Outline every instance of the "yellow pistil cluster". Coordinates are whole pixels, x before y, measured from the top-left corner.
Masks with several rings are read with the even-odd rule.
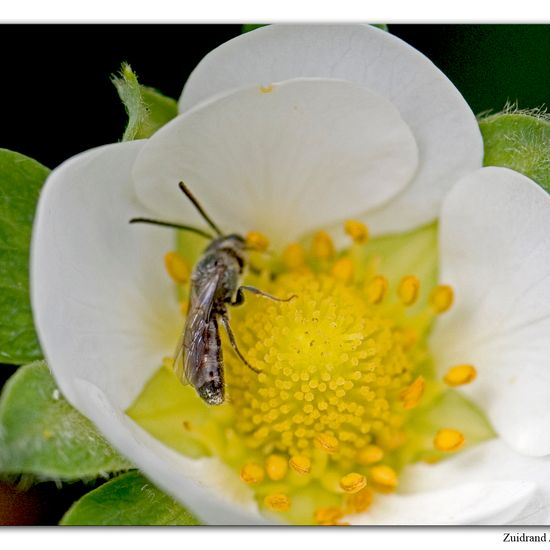
[[[448,386],[454,387],[472,382],[477,375],[473,365],[450,366],[442,381],[436,378],[426,340],[436,315],[443,314],[453,306],[453,290],[448,284],[424,289],[421,278],[413,273],[389,274],[379,271],[380,258],[369,254],[368,227],[352,219],[343,228],[349,239],[349,248],[338,253],[328,232],[318,232],[309,243],[291,243],[280,255],[262,263],[245,282],[280,298],[297,297],[282,303],[249,293],[243,306],[231,310],[231,323],[240,351],[258,374],[236,356],[222,330],[227,400],[221,407],[206,406],[187,386],[186,418],[178,420],[182,438],[196,438],[191,452],[215,454],[228,464],[255,495],[258,503],[265,512],[299,524],[344,525],[349,515],[365,513],[380,495],[397,490],[402,467],[416,460],[434,461],[461,448],[468,442],[457,426],[437,425],[427,437],[429,448],[419,455],[415,419]],[[183,285],[189,278],[189,269],[176,253],[166,255],[166,268],[173,280]],[[248,233],[247,244],[260,255],[268,246],[268,240],[259,232]]]

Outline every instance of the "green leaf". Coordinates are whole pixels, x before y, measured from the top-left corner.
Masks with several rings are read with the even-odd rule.
[[[34,328],[29,295],[29,258],[32,227],[36,206],[41,188],[49,173],[48,169],[37,162],[16,152],[0,149],[0,363],[22,364],[42,358],[42,354]]]
[[[193,516],[170,497],[160,491],[137,471],[133,471],[119,476],[87,494],[74,504],[65,515],[61,521],[61,525],[200,525]]]
[[[371,25],[384,31],[389,32],[388,25],[386,24],[373,24],[375,23],[371,24]]]
[[[97,431],[91,422],[74,409],[59,392],[55,382],[44,362],[36,362],[22,367],[8,380],[0,397],[0,472],[11,474],[32,474],[42,478],[66,480],[76,480],[82,478],[93,478],[133,467],[126,460],[116,453]]]
[[[483,119],[479,123],[484,141],[485,150],[484,165],[506,167],[521,173],[535,181],[550,193],[550,122],[544,113],[537,111],[526,111],[512,110],[501,114],[493,115]]]
[[[242,27],[242,32],[243,34],[254,30],[258,28],[260,28],[264,26],[267,26],[267,24],[243,24]]]
[[[128,115],[128,124],[123,136],[123,141],[148,138],[178,114],[177,103],[174,99],[165,96],[154,89],[140,85],[136,75],[128,64],[123,64],[121,69],[120,76],[113,76],[112,80],[125,107]]]

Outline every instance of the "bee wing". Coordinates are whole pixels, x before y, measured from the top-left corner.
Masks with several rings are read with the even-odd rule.
[[[191,290],[191,299],[184,330],[176,348],[174,366],[174,370],[178,378],[183,384],[190,383],[194,385],[195,374],[204,354],[205,344],[207,340],[207,333],[210,321],[215,293],[219,282],[219,274],[208,279],[208,281],[198,287],[193,286]]]
[[[174,354],[173,369],[177,377],[182,384],[186,385],[190,383],[185,374],[184,363],[184,331],[182,331],[181,335],[178,340]]]

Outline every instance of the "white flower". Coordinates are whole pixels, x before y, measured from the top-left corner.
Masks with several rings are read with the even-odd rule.
[[[248,487],[215,457],[192,460],[170,449],[145,432],[124,413],[177,341],[182,324],[172,285],[163,272],[163,254],[173,246],[173,234],[163,228],[128,225],[128,219],[141,214],[201,226],[201,220],[180,195],[176,183],[184,179],[225,232],[264,231],[279,248],[309,231],[362,217],[376,234],[402,232],[439,218],[440,280],[454,287],[457,305],[437,321],[430,345],[441,375],[451,365],[467,362],[477,366],[478,379],[463,391],[484,410],[499,436],[439,464],[409,466],[402,477],[399,492],[381,499],[367,512],[350,518],[353,522],[406,524],[543,523],[550,518],[550,460],[541,457],[550,453],[550,377],[547,367],[550,357],[550,199],[534,182],[505,168],[481,168],[482,142],[475,118],[455,88],[430,61],[398,39],[371,26],[270,26],[238,37],[209,54],[190,77],[180,101],[182,114],[148,140],[108,145],[75,156],[54,171],[47,182],[39,204],[32,246],[32,295],[36,325],[48,362],[66,398],[97,425],[106,437],[154,482],[185,504],[204,521],[212,524],[265,523]]]

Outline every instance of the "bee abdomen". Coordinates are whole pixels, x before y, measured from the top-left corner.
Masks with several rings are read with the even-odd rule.
[[[201,398],[211,405],[223,404],[225,395],[225,388],[223,370],[223,360],[217,320],[213,317],[209,323],[206,333],[206,337],[203,356],[197,374],[197,379],[196,388]]]

